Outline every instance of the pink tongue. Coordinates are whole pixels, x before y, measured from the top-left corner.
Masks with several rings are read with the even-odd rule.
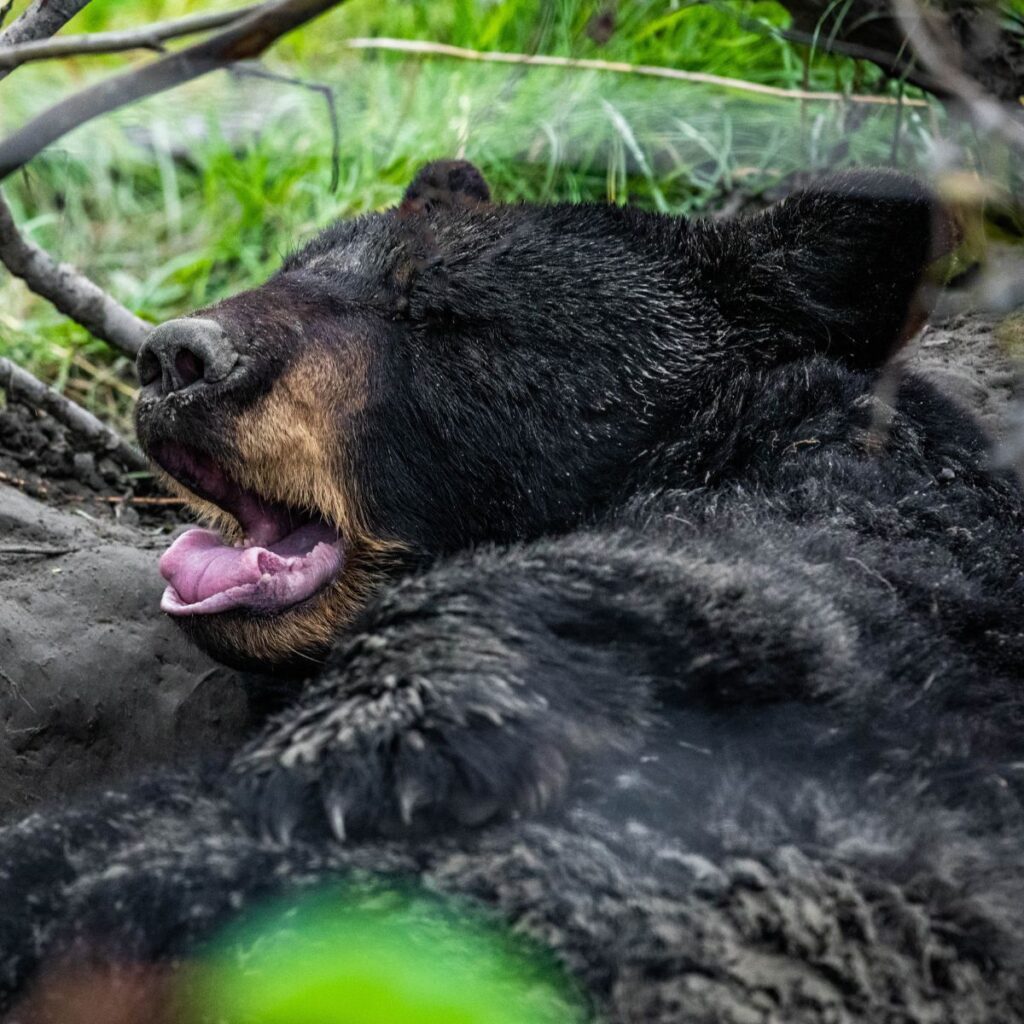
[[[168,584],[161,602],[161,609],[172,615],[211,614],[239,607],[267,611],[280,611],[314,594],[341,571],[344,563],[343,547],[338,535],[324,523],[304,525],[269,547],[254,546],[243,548],[227,545],[215,531],[196,528],[189,530],[177,539],[160,559],[160,570]]]

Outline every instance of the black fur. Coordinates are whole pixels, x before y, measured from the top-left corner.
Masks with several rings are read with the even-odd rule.
[[[719,226],[596,207],[493,207],[469,175],[474,190],[469,203],[430,201],[414,188],[400,211],[333,227],[291,259],[268,287],[233,301],[223,321],[237,325],[290,294],[345,326],[333,336],[373,347],[371,407],[351,429],[357,477],[376,531],[406,542],[414,556],[334,647],[322,671],[224,767],[162,778],[10,825],[0,833],[0,979],[9,1005],[43,964],[72,954],[105,963],[169,961],[189,955],[224,922],[258,899],[355,872],[412,876],[431,889],[474,896],[550,946],[586,986],[600,1015],[617,1022],[1024,1021],[1021,985],[1024,677],[1022,496],[1016,482],[988,469],[985,441],[968,417],[922,381],[906,378],[891,409],[876,393],[877,369],[906,332],[940,221],[927,194],[902,178],[872,174],[838,179],[749,223]],[[253,350],[223,409],[266,390],[291,353]],[[187,427],[200,442],[219,428],[214,414]],[[434,167],[426,184],[443,191],[445,176]]]

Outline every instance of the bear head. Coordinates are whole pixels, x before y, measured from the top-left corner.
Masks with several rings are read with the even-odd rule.
[[[954,232],[925,189],[903,176],[876,171],[836,176],[747,221],[692,221],[611,206],[498,204],[474,166],[457,160],[422,169],[398,207],[335,224],[288,258],[268,283],[154,330],[140,352],[139,440],[166,482],[213,527],[185,532],[160,560],[168,584],[162,604],[207,651],[227,662],[264,666],[315,658],[354,620],[380,582],[427,560],[476,544],[529,538],[578,526],[637,491],[650,453],[685,436],[696,411],[713,403],[723,384],[798,359],[824,354],[858,369],[876,368],[923,323],[922,280],[929,262],[952,244]]]

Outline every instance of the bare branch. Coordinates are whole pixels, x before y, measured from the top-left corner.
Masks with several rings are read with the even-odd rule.
[[[781,4],[793,17],[789,28],[775,33],[821,50],[873,61],[889,75],[921,87],[943,98],[949,94],[941,79],[915,59],[904,29],[888,0],[781,0]],[[1008,5],[997,0],[927,0],[929,15],[942,18],[951,41],[955,42],[961,68],[997,99],[1014,105],[1024,90],[1024,36]]]
[[[833,31],[820,31],[820,21],[815,31],[807,31],[796,27],[782,28],[768,22],[729,10],[740,25],[749,31],[794,43],[809,48],[876,64],[891,78],[912,84],[933,93],[942,92],[939,84],[917,66],[905,46],[893,52],[846,39]],[[797,0],[787,0],[782,6],[798,12],[808,5]]]
[[[224,27],[251,15],[258,10],[258,4],[232,10],[204,13],[152,24],[138,29],[97,33],[26,42],[0,50],[0,71],[9,71],[25,63],[49,59],[113,53],[136,49],[153,49],[162,51],[164,41]]]
[[[50,36],[57,32],[63,25],[88,4],[90,0],[37,0],[5,30],[0,33],[0,47],[6,47]]]
[[[791,28],[773,30],[777,36],[790,42],[857,60],[865,60],[876,64],[890,77],[901,79],[932,92],[938,88],[935,80],[920,71],[903,52],[893,53],[818,32],[813,33]],[[751,19],[746,19],[748,23],[757,24]]]
[[[36,0],[29,8],[6,29],[0,32],[0,49],[2,49],[53,35],[69,20],[90,2],[87,0]],[[9,74],[9,70],[0,69],[0,80]]]
[[[86,410],[46,385],[31,374],[6,358],[0,357],[0,389],[6,392],[9,398],[45,411],[73,432],[116,459],[125,467],[132,470],[142,470],[147,468],[147,463],[143,455],[130,445],[118,434]]]
[[[98,116],[173,87],[235,62],[255,58],[280,37],[336,6],[345,0],[270,0],[250,15],[216,35],[136,70],[101,82],[74,95],[43,112],[0,144],[0,181],[14,172],[48,145],[73,129]]]
[[[249,76],[281,84],[290,85],[317,93],[324,98],[330,123],[332,142],[330,193],[336,193],[340,180],[340,160],[341,140],[339,120],[334,90],[326,84],[306,81],[301,79],[272,72],[256,65],[245,63],[235,65],[230,68],[230,72],[241,77]]]
[[[0,192],[0,260],[14,276],[21,278],[33,291],[52,302],[59,310],[114,347],[134,357],[150,327],[72,267],[59,262],[19,233],[10,210]],[[87,4],[89,0],[38,0],[0,36],[0,46],[18,45],[42,38],[54,32]],[[9,72],[0,69],[0,79]]]
[[[1024,153],[1024,122],[1009,113],[1000,102],[992,97],[972,78],[961,69],[953,47],[946,45],[936,37],[932,19],[926,17],[915,0],[892,0],[894,14],[917,55],[930,74],[941,83],[945,91],[961,103],[980,133],[995,131],[1012,146]]]
[[[562,57],[550,55],[476,50],[428,41],[375,37],[371,38],[352,38],[345,41],[346,47],[361,50],[382,50],[424,56],[440,56],[470,61],[602,71],[661,78],[722,87],[776,98],[860,104],[878,106],[896,106],[902,102],[891,96],[849,94],[832,91],[812,91],[769,86],[740,79],[684,70],[658,65],[647,65],[595,59]],[[928,107],[927,102],[920,100],[902,100],[904,106]]]
[[[22,279],[32,291],[47,299],[63,313],[86,328],[94,335],[134,358],[151,327],[132,313],[70,265],[58,261],[19,233],[11,211],[0,192],[0,260],[14,276]]]
[[[256,56],[282,35],[341,2],[337,0],[273,0],[258,6],[231,11],[228,30],[139,70],[99,84],[54,107],[0,145],[0,152],[17,154],[0,172],[2,178],[66,131],[99,114],[242,59]],[[134,357],[151,327],[69,265],[58,262],[19,233],[10,210],[0,194],[0,260],[15,276],[97,337]],[[209,15],[150,27],[149,32],[199,31],[213,27]],[[40,0],[16,25],[49,3],[66,11],[81,8],[87,0]],[[39,37],[55,22],[37,19],[31,28]]]
[[[0,260],[13,275],[23,280],[31,290],[52,302],[60,311],[85,327],[94,335],[134,358],[150,327],[70,265],[59,262],[20,234],[4,198],[0,192]],[[89,0],[37,0],[32,6],[0,36],[0,46],[26,43],[52,34],[87,4]],[[10,72],[0,70],[0,79]]]

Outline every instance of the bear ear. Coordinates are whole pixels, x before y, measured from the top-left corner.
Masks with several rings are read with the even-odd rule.
[[[864,369],[881,365],[922,327],[930,309],[928,269],[937,259],[950,253],[960,241],[956,224],[931,191],[913,178],[885,170],[838,174],[794,195],[750,221],[724,225],[725,242],[712,272],[722,311],[729,320],[774,331],[792,356],[824,354]]]
[[[490,204],[490,190],[481,172],[471,162],[460,160],[432,162],[421,168],[405,192],[397,213],[403,218],[438,209],[452,210],[459,209],[473,209]]]

